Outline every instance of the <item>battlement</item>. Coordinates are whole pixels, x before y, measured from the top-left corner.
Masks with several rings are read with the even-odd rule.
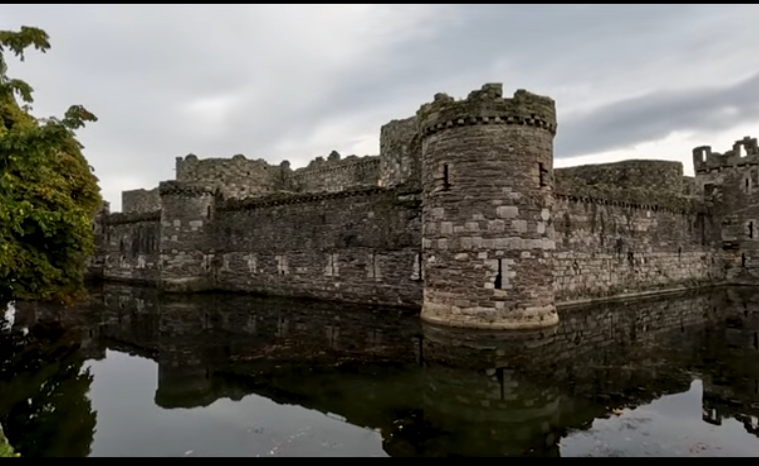
[[[422,105],[417,114],[419,122],[420,134],[424,136],[449,128],[457,126],[485,124],[509,124],[534,126],[546,129],[554,135],[557,130],[555,103],[553,99],[530,93],[524,90],[517,90],[512,98],[503,98],[502,84],[492,83],[483,85],[481,89],[472,91],[465,100],[457,100],[443,93],[436,94],[433,102]]]
[[[693,149],[693,159],[694,169],[696,173],[707,172],[713,170],[719,170],[724,168],[739,167],[750,165],[759,165],[759,146],[756,139],[746,135],[744,138],[736,141],[733,145],[732,149],[722,153],[713,152],[711,146],[700,146]]]
[[[378,166],[380,161],[378,156],[361,156],[351,155],[343,159],[337,151],[333,151],[326,160],[322,157],[317,157],[311,161],[306,167],[299,168],[293,171],[293,177],[297,179],[319,174],[344,170],[354,169],[358,167],[371,167]]]

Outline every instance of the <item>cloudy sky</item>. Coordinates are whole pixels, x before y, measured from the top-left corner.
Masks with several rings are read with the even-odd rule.
[[[691,174],[690,150],[705,143],[722,152],[745,135],[759,136],[759,71],[755,50],[759,42],[758,5],[264,5],[0,5],[0,29],[16,29],[23,25],[42,27],[52,36],[49,54],[33,54],[22,64],[12,63],[11,74],[27,80],[36,90],[35,112],[38,116],[59,115],[71,104],[83,104],[101,119],[79,134],[114,211],[120,209],[120,190],[152,186],[174,176],[174,157],[194,153],[201,157],[228,157],[238,153],[276,163],[287,158],[296,168],[334,149],[343,154],[378,154],[379,126],[392,119],[408,117],[440,91],[460,98],[487,82],[502,82],[508,95],[520,87],[556,99],[559,124],[555,150],[557,167],[634,158],[658,158],[682,161]]]

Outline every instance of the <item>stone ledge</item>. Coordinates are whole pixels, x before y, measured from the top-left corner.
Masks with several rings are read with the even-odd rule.
[[[691,292],[695,290],[700,290],[735,285],[734,283],[725,281],[691,286],[683,286],[668,288],[627,293],[608,296],[573,300],[569,301],[557,301],[556,305],[557,309],[564,310],[568,310],[579,307],[584,307],[590,305],[632,300],[638,300],[648,298],[660,297]]]
[[[589,204],[610,205],[656,211],[663,211],[673,213],[700,213],[703,209],[703,204],[697,197],[685,196],[673,193],[659,192],[643,188],[631,188],[623,189],[602,185],[594,186],[578,186],[570,189],[559,187],[555,193],[556,199],[566,200]]]

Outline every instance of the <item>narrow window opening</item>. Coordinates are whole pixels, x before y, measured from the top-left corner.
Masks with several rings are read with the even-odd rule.
[[[749,238],[753,238],[754,234],[754,227],[753,222],[749,222]]]
[[[742,263],[742,267],[746,268],[746,258],[745,253],[742,253],[741,257]]]
[[[706,243],[706,224],[705,217],[702,213],[698,215],[699,221],[700,231],[701,241],[701,245],[705,245]]]
[[[500,389],[500,400],[505,400],[505,381],[504,372],[503,368],[500,368],[496,369],[496,376],[499,383]]]
[[[211,206],[208,206],[207,209],[207,218],[211,218],[212,210]]]
[[[424,364],[424,351],[423,336],[422,338],[421,336],[417,338],[418,344],[418,364],[421,366],[425,365]]]
[[[495,285],[495,289],[502,289],[503,284],[502,269],[502,259],[498,259],[498,269],[494,285]]]
[[[682,247],[679,247],[678,250],[678,260],[682,259],[681,258],[682,252]]]
[[[538,165],[539,171],[539,183],[540,187],[544,187],[548,186],[548,170],[546,170],[543,163],[539,163]]]
[[[750,184],[749,178],[746,178],[745,181],[745,187],[748,192],[749,189],[749,182]]]
[[[451,186],[449,178],[449,168],[448,164],[444,164],[443,167],[443,188],[444,190],[448,190]]]

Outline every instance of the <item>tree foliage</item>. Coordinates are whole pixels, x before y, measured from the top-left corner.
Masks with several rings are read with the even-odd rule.
[[[89,369],[85,367],[85,355],[81,349],[81,334],[74,329],[65,327],[57,322],[42,321],[34,324],[26,335],[15,332],[0,332],[0,394],[0,424],[5,427],[9,448],[24,457],[85,457],[90,454],[97,420],[96,413],[88,396],[94,378]]]
[[[33,48],[44,53],[50,48],[47,34],[41,29],[23,26],[19,31],[0,31],[0,302],[16,299],[55,299],[70,301],[81,293],[86,260],[94,251],[93,219],[102,203],[98,181],[80,150],[84,147],[75,138],[75,131],[89,122],[97,121],[96,117],[80,105],[69,107],[62,118],[36,118],[32,115],[33,89],[28,83],[8,76],[8,55],[12,54],[23,62],[26,50]]]

